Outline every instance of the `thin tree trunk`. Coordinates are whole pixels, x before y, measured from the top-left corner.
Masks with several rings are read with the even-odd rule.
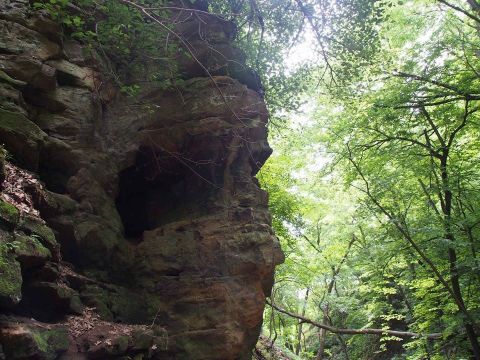
[[[338,267],[332,267],[332,278],[328,284],[326,295],[330,296],[335,288],[336,278],[340,271],[342,266],[347,259],[350,251],[353,244],[357,239],[355,235],[352,235],[352,238],[348,244],[347,250],[337,266]],[[315,360],[322,360],[324,355],[325,347],[326,334],[327,334],[326,328],[321,328],[319,332],[319,346]],[[329,321],[329,306],[327,301],[326,305],[323,309],[323,313],[322,324],[327,326],[332,324]]]
[[[340,343],[341,343],[342,349],[344,351],[345,357],[346,360],[350,360],[348,353],[348,349],[347,345],[344,340],[342,336],[340,334],[336,334],[337,338],[338,338]]]
[[[319,346],[315,360],[323,360],[325,349],[326,334],[327,332],[325,328],[321,328],[319,332]],[[323,312],[322,326],[323,325],[328,325],[328,312],[329,308],[328,304],[324,307]]]
[[[474,328],[474,321],[467,309],[464,302],[460,288],[458,271],[456,261],[456,252],[452,246],[449,247],[448,252],[450,267],[450,285],[446,278],[442,275],[438,268],[414,240],[405,224],[400,224],[397,220],[393,224],[420,256],[428,265],[441,283],[450,294],[459,311],[464,317],[463,321],[465,330],[471,346],[473,355],[475,360],[480,360],[480,346]],[[453,142],[454,134],[462,128],[465,124],[466,116],[463,122],[453,133],[447,145],[432,122],[427,112],[426,117],[429,121],[442,144],[442,153],[435,152],[430,155],[441,161],[440,162],[441,188],[438,193],[444,217],[444,226],[445,238],[451,240],[453,245],[454,237],[451,228],[451,218],[452,194],[450,189],[447,168],[447,163],[449,147]],[[351,150],[347,143],[347,147],[350,156],[349,159],[366,185],[365,193],[380,210],[391,220],[396,220],[396,219],[373,195],[370,190],[369,184],[358,164],[353,160]]]
[[[303,322],[299,321],[298,327],[297,338],[297,342],[295,352],[296,355],[299,355],[301,350],[301,346],[302,332]],[[307,288],[305,297],[302,310],[302,315],[304,318],[306,311],[306,310],[309,294],[310,289],[308,288]]]
[[[460,312],[467,311],[463,297],[460,284],[460,277],[457,266],[457,255],[453,245],[456,240],[451,227],[452,217],[451,219],[452,209],[452,192],[450,188],[450,184],[448,170],[448,162],[449,150],[447,146],[443,151],[442,157],[440,163],[441,175],[443,191],[444,205],[442,209],[444,216],[444,226],[445,238],[450,241],[450,245],[448,249],[448,256],[450,268],[450,276],[452,289],[458,300],[459,304],[457,304]],[[472,352],[476,360],[480,360],[480,345],[471,320],[467,318],[464,321],[464,327],[468,338],[472,348]]]
[[[326,335],[327,333],[326,328],[321,328],[319,332],[319,346],[315,360],[322,360],[324,355],[325,347]],[[328,301],[323,310],[322,325],[329,325],[329,320],[328,322],[329,314],[329,306]],[[331,281],[329,282],[327,290],[327,295],[331,295],[334,288],[335,278],[338,272],[334,270],[333,276]]]

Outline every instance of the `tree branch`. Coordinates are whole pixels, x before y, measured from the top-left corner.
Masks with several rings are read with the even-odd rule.
[[[295,0],[302,13],[307,20],[315,34],[318,43],[321,49],[322,56],[324,60],[326,67],[329,71],[333,81],[335,84],[335,72],[328,58],[327,51],[323,42],[325,40],[325,36],[323,36],[314,21],[314,16],[304,4],[301,0]]]
[[[443,148],[447,147],[446,146],[446,144],[444,140],[442,135],[441,135],[439,130],[435,123],[433,121],[430,115],[426,109],[424,108],[426,107],[421,107],[420,110],[422,114],[425,118],[431,127],[431,128],[434,132],[442,147]]]
[[[469,101],[468,98],[465,102],[464,109],[464,113],[462,118],[462,122],[460,124],[452,133],[448,141],[448,148],[450,148],[453,143],[454,140],[459,131],[463,129],[467,124],[468,116],[478,110],[478,108],[475,108],[470,111],[469,110]]]
[[[310,324],[318,328],[337,334],[362,335],[396,336],[402,338],[425,338],[434,340],[442,338],[442,333],[422,334],[412,332],[382,329],[365,328],[361,329],[348,329],[338,328],[317,322],[300,315],[290,312],[273,304],[267,300],[267,304],[279,312],[299,320],[302,322]]]
[[[461,297],[454,291],[440,271],[434,263],[420,247],[411,235],[409,230],[404,221],[403,224],[398,221],[394,215],[394,214],[387,210],[371,192],[369,183],[362,171],[358,163],[353,158],[350,146],[347,142],[347,148],[349,155],[348,161],[349,160],[361,178],[365,185],[365,189],[357,188],[365,193],[367,196],[380,211],[393,223],[395,227],[404,238],[413,248],[420,257],[429,267],[434,272],[435,276],[451,296],[456,305],[461,313],[463,314],[470,324],[475,324],[471,315],[468,311]]]
[[[480,24],[480,18],[459,7],[448,2],[444,0],[438,0],[440,3],[445,5],[450,8],[463,14]],[[474,1],[469,1],[470,4],[474,3],[472,2]]]
[[[466,97],[473,97],[476,99],[478,96],[478,94],[473,94],[463,91],[455,86],[436,80],[431,79],[427,77],[403,72],[399,71],[395,71],[393,75],[397,77],[410,79],[414,80],[428,83],[454,92],[456,94]]]
[[[427,150],[428,150],[429,154],[439,159],[440,155],[431,145],[427,143],[423,143],[420,141],[403,136],[395,135],[396,136],[389,135],[386,133],[376,128],[368,127],[365,128],[369,130],[376,132],[380,134],[385,138],[383,139],[379,139],[374,142],[380,142],[382,143],[392,141],[400,141],[407,142],[413,145],[417,145]]]

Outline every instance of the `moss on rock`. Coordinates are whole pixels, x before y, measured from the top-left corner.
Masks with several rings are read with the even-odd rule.
[[[13,205],[5,201],[0,199],[0,221],[6,223],[11,226],[15,226],[18,223],[19,219],[19,210]]]
[[[0,341],[7,359],[11,360],[32,359],[52,360],[57,359],[60,354],[68,350],[69,344],[69,339],[67,330],[63,327],[43,328],[26,324],[8,323],[4,323],[0,331]]]
[[[52,256],[51,252],[45,247],[41,243],[36,236],[31,236],[21,235],[16,237],[13,243],[17,259],[21,264],[24,269],[45,264]]]
[[[19,225],[19,229],[34,237],[46,248],[57,258],[59,253],[59,245],[52,230],[47,226],[39,219],[35,217],[30,216],[26,216],[21,219]]]
[[[57,358],[58,353],[68,350],[69,345],[69,341],[68,334],[67,330],[63,328],[54,328],[48,330],[38,329],[32,330],[32,335],[36,345],[41,353],[45,354],[45,359],[53,359]]]
[[[0,245],[0,307],[12,307],[20,302],[22,295],[21,291],[22,285],[22,277],[20,264],[15,259],[9,248],[9,243],[2,242]]]

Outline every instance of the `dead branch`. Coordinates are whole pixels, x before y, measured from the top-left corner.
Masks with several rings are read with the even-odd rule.
[[[423,334],[406,331],[402,331],[382,329],[367,328],[361,329],[346,329],[338,328],[320,323],[307,318],[297,314],[290,312],[273,304],[267,300],[267,304],[279,312],[289,316],[297,319],[304,323],[310,324],[316,327],[336,334],[359,335],[369,335],[390,336],[394,336],[402,338],[425,338],[433,340],[437,340],[441,338],[443,334],[439,333]]]

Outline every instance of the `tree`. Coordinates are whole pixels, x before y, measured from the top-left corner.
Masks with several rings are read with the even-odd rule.
[[[397,47],[381,54],[388,60],[382,62],[381,72],[368,77],[347,111],[336,127],[335,132],[347,146],[342,155],[350,161],[351,183],[365,193],[374,210],[381,214],[394,227],[434,278],[440,283],[457,309],[456,315],[463,326],[475,358],[480,358],[480,349],[475,328],[479,308],[464,298],[468,288],[479,285],[475,276],[461,269],[477,262],[476,251],[464,251],[467,246],[471,249],[478,247],[478,241],[471,236],[466,228],[472,229],[473,223],[463,225],[472,218],[462,211],[462,203],[471,201],[466,194],[475,193],[476,180],[471,176],[480,170],[468,155],[479,149],[476,137],[479,105],[478,86],[479,77],[474,65],[477,57],[473,54],[478,42],[473,29],[467,26],[457,10],[427,14],[432,5],[418,3],[416,10],[423,9],[422,15],[413,26],[421,28],[426,15],[436,24],[426,39],[415,39],[409,43],[397,36],[385,39]],[[398,61],[392,60],[391,55],[404,57]],[[478,214],[479,209],[470,207],[470,212]],[[400,21],[404,21],[398,14],[392,13]]]
[[[375,51],[347,52],[330,62],[334,75],[342,68],[348,76],[337,76],[334,83],[321,87],[315,123],[304,126],[302,133],[293,135],[303,137],[302,151],[307,162],[315,162],[322,144],[330,151],[329,164],[317,177],[318,167],[306,166],[296,173],[305,172],[308,179],[295,186],[295,192],[303,195],[303,225],[297,230],[295,251],[289,256],[297,259],[295,264],[286,262],[291,271],[302,272],[305,267],[310,273],[301,286],[310,291],[305,313],[301,305],[305,298],[297,300],[297,305],[282,306],[282,297],[275,298],[272,305],[295,317],[310,320],[323,329],[328,326],[338,329],[342,323],[352,331],[367,325],[395,330],[402,326],[416,333],[443,335],[433,342],[424,338],[397,339],[384,336],[377,349],[393,356],[402,352],[394,342],[402,344],[407,355],[431,358],[472,356],[479,359],[478,337],[479,297],[480,286],[478,274],[479,218],[479,133],[478,2],[468,1],[453,4],[447,1],[411,1],[400,3],[386,1],[380,4],[384,16],[378,30],[378,47],[370,47]],[[358,239],[334,282],[337,286],[328,304],[340,303],[347,293],[350,307],[346,319],[334,308],[326,309],[319,280],[331,271],[322,265],[343,253],[338,247],[334,257],[326,250],[345,229]],[[341,340],[322,332],[320,338],[308,336],[305,356],[322,353],[342,344]],[[356,208],[348,220],[337,214],[338,198],[343,192],[331,185],[343,181],[352,188],[345,191]],[[367,344],[357,336],[348,335],[344,357],[367,358]],[[326,219],[334,213],[339,221],[328,234],[324,225],[319,233],[316,228],[317,219]],[[337,199],[335,205],[324,208],[325,197]],[[343,250],[351,237],[340,236]],[[352,219],[362,226],[349,227]],[[327,172],[330,165],[334,170]]]

